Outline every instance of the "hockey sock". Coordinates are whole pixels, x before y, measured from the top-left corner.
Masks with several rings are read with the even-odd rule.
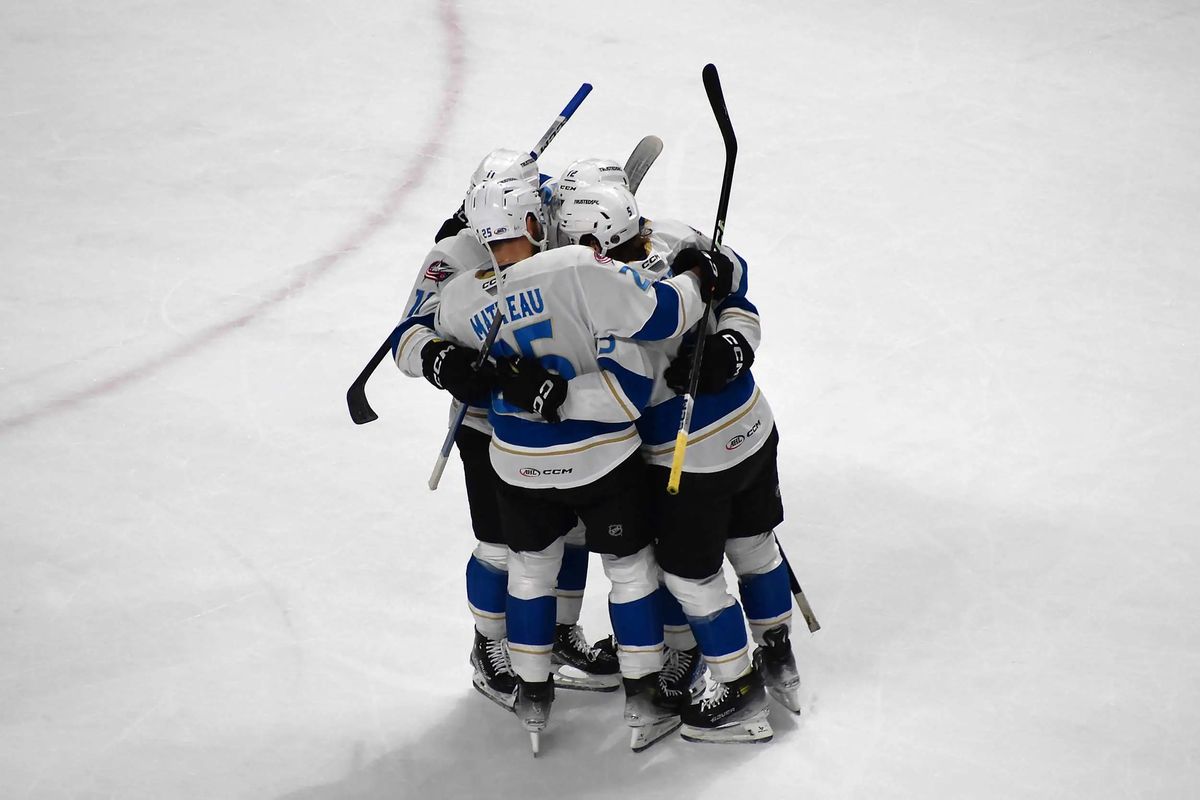
[[[526,681],[539,682],[547,680],[550,672],[550,658],[553,646],[555,618],[555,597],[545,596],[532,599],[520,599],[509,595],[507,599],[507,625],[511,660],[515,673]]]
[[[726,683],[746,673],[750,667],[745,620],[741,606],[735,603],[710,616],[701,618],[691,617],[689,621],[713,679],[719,682]]]
[[[575,625],[580,618],[588,568],[588,551],[586,547],[566,544],[561,567],[558,574],[556,591],[557,601],[556,619],[558,624]]]
[[[781,563],[770,571],[762,574],[741,576],[739,583],[740,594],[755,642],[760,645],[765,643],[762,637],[764,631],[780,625],[789,625],[792,613],[792,598],[786,565]]]
[[[660,586],[656,593],[657,600],[663,621],[664,635],[666,644],[676,650],[690,650],[696,646],[696,641],[684,612],[678,601],[665,586]]]
[[[662,618],[656,593],[652,593],[631,602],[615,603],[610,600],[609,607],[610,618],[618,647],[618,657],[622,675],[627,678],[639,678],[662,669],[664,655]]]
[[[506,603],[508,574],[492,565],[481,560],[474,555],[469,559],[466,569],[466,589],[469,608],[474,618],[476,630],[489,639],[503,639],[506,635]]]

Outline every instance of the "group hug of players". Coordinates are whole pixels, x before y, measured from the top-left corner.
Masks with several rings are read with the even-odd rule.
[[[558,687],[607,691],[623,686],[632,749],[641,750],[679,728],[688,741],[753,742],[771,739],[767,694],[799,714],[799,678],[789,638],[792,602],[788,572],[773,530],[783,519],[774,417],[750,370],[760,339],[759,313],[747,297],[747,264],[732,248],[711,252],[711,240],[684,223],[643,218],[619,164],[595,158],[573,163],[556,182],[541,175],[530,154],[498,149],[485,157],[473,175],[461,212],[443,223],[390,341],[397,367],[411,377],[421,376],[468,408],[455,440],[462,461],[476,545],[466,567],[467,600],[475,622],[472,683],[485,696],[515,713],[537,749]],[[664,491],[694,352],[691,330],[712,301],[685,465],[678,495]],[[598,553],[611,584],[608,598],[613,637],[591,646],[578,625],[590,553]],[[722,570],[726,557],[738,577],[741,603],[731,595]],[[496,315],[503,317],[486,358],[480,358]]]

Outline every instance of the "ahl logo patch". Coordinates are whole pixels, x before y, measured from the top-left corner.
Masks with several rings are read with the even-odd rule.
[[[424,278],[438,284],[442,282],[453,275],[453,270],[446,267],[446,262],[439,260],[430,264],[426,269],[424,274]]]
[[[761,420],[756,420],[754,424],[745,435],[739,434],[731,438],[726,444],[725,449],[731,451],[737,448],[750,438],[754,436],[759,430],[761,426]]]

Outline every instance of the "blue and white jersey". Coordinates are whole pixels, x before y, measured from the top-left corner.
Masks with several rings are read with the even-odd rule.
[[[440,302],[442,290],[452,278],[461,274],[471,274],[483,269],[490,269],[492,263],[488,252],[469,228],[437,243],[426,256],[406,304],[404,317],[394,330],[390,338],[393,356],[399,369],[409,377],[423,377],[421,350],[429,342],[438,337],[433,329],[434,317]],[[472,406],[468,408],[464,424],[481,432],[491,434],[486,408]],[[459,405],[456,400],[451,403],[450,418],[454,418]]]
[[[532,357],[569,381],[566,401],[559,411],[563,422],[549,423],[506,402],[501,392],[493,395],[489,416],[493,430],[491,460],[499,476],[509,484],[533,488],[567,488],[584,485],[599,479],[637,450],[641,443],[635,423],[654,389],[647,354],[637,343],[678,337],[694,323],[703,310],[695,277],[691,273],[655,282],[638,270],[594,254],[588,247],[569,246],[537,254],[505,269],[499,278],[488,270],[459,276],[445,286],[433,324],[439,336],[466,346],[480,348],[494,314],[504,316],[494,348],[496,355]]]
[[[701,473],[722,471],[735,465],[756,451],[774,426],[774,417],[750,370],[719,392],[696,397],[684,471]],[[663,372],[688,338],[684,337],[664,342],[643,344],[652,363],[655,382],[650,401],[637,425],[643,441],[642,453],[649,463],[670,467],[684,402],[664,381]],[[757,349],[761,340],[761,328],[757,308],[747,299],[748,267],[744,259],[724,244],[721,249],[734,265],[732,291],[714,310],[707,327],[710,334],[722,329],[735,329],[743,335],[752,348]],[[684,223],[672,220],[656,220],[645,223],[651,230],[651,254],[637,265],[657,278],[670,275],[668,264],[685,247],[711,248],[712,240]]]

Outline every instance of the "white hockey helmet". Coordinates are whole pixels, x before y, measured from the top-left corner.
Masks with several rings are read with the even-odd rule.
[[[491,243],[517,238],[523,236],[540,249],[545,249],[547,223],[539,192],[518,177],[507,177],[499,180],[486,180],[469,189],[463,203],[468,222],[478,240],[486,247]],[[530,214],[534,215],[542,229],[542,238],[538,240],[533,238],[527,230],[526,220]]]
[[[580,188],[600,183],[613,183],[628,188],[628,178],[622,167],[616,162],[608,159],[589,158],[578,160],[569,165],[556,182],[551,202],[552,209],[556,209],[562,205],[563,201]]]
[[[641,219],[636,200],[628,188],[618,183],[603,182],[577,188],[566,197],[557,214],[557,229],[560,236],[571,244],[581,244],[584,236],[590,234],[599,242],[601,254],[606,254],[609,250],[638,236],[641,231]]]
[[[472,174],[468,190],[487,180],[497,180],[510,177],[522,180],[536,190],[540,187],[540,176],[537,162],[530,153],[501,148],[494,150],[484,157]]]

